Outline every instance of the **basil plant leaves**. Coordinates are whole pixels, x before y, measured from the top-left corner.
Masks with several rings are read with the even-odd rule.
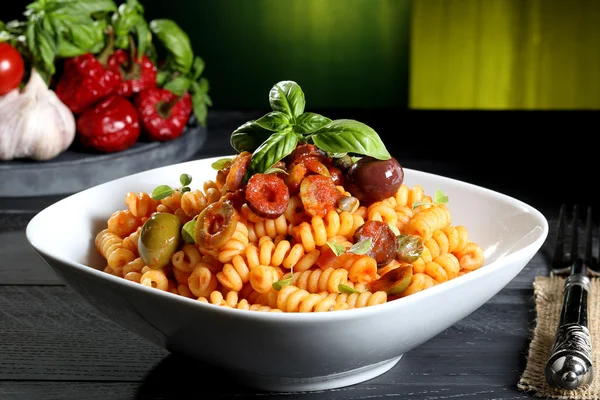
[[[322,151],[333,154],[348,153],[384,160],[391,159],[390,155],[381,139],[373,129],[365,124],[351,119],[344,119],[332,120],[319,114],[305,111],[306,102],[304,93],[298,84],[293,81],[281,81],[274,85],[269,94],[269,101],[272,111],[257,119],[243,124],[232,133],[230,141],[233,148],[238,152],[247,151],[253,154],[250,166],[254,173],[263,173],[292,152],[298,144],[312,143]]]

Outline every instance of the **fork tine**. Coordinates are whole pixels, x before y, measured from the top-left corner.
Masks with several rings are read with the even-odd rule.
[[[565,225],[565,204],[562,204],[560,208],[558,220],[556,236],[555,243],[554,252],[552,260],[552,271],[558,271],[564,268],[564,247]]]
[[[571,245],[570,260],[569,264],[572,265],[577,258],[578,250],[578,235],[579,223],[578,225],[579,219],[579,208],[577,204],[573,205],[572,226],[572,232]]]

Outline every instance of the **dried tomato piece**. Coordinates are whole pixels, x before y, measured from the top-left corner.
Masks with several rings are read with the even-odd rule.
[[[229,172],[227,176],[224,191],[235,191],[239,189],[242,185],[244,176],[250,163],[251,158],[252,154],[246,151],[244,151],[237,155],[232,162]]]
[[[371,220],[366,222],[356,230],[353,240],[357,243],[371,238],[371,247],[367,254],[372,257],[377,261],[378,266],[382,266],[385,265],[395,258],[398,248],[398,244],[395,233],[391,229],[387,223],[381,221]]]
[[[337,204],[339,200],[343,195],[336,187],[333,181],[330,177],[319,175],[307,175],[302,181],[300,187],[300,197],[304,206],[305,210],[309,215],[325,217],[329,211],[337,209]]]
[[[251,210],[258,215],[264,218],[273,219],[278,217],[284,213],[288,205],[289,199],[289,191],[283,179],[273,174],[254,174],[248,181],[246,189],[246,200]]]
[[[304,164],[300,163],[295,165],[289,169],[288,175],[285,178],[285,182],[289,189],[290,194],[293,195],[297,194],[299,190],[302,181],[308,172],[308,171]]]
[[[199,214],[195,225],[194,238],[200,249],[207,251],[216,250],[222,247],[233,235],[240,217],[238,213],[232,204],[228,202],[216,202],[208,206]]]

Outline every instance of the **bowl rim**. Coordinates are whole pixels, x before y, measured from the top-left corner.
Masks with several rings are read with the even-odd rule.
[[[188,305],[195,304],[207,312],[222,313],[240,318],[263,321],[307,322],[337,322],[386,313],[393,313],[426,297],[435,296],[454,289],[486,275],[492,274],[506,265],[521,259],[531,252],[535,255],[548,237],[549,225],[545,216],[534,207],[514,197],[485,187],[454,178],[410,168],[404,168],[405,174],[416,173],[475,190],[496,197],[501,201],[508,202],[515,207],[524,209],[533,216],[538,225],[542,228],[536,239],[525,247],[504,256],[471,272],[414,294],[378,305],[329,313],[325,312],[297,313],[280,312],[276,313],[266,312],[239,312],[244,310],[216,306],[191,298],[145,286],[107,273],[82,263],[73,261],[47,251],[38,242],[33,230],[43,214],[51,213],[54,208],[92,191],[100,190],[105,187],[117,184],[118,182],[131,180],[142,175],[148,175],[157,170],[184,167],[199,163],[211,164],[219,159],[232,157],[232,155],[225,155],[203,158],[154,168],[102,183],[70,195],[57,201],[38,212],[27,224],[25,234],[30,245],[45,262],[49,259],[84,273],[90,274],[98,279],[103,279],[116,285],[124,285],[132,290],[137,290],[140,294],[162,296],[165,300],[180,301]],[[69,287],[69,282],[63,282]]]

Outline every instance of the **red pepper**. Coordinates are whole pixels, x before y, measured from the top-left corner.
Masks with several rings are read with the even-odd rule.
[[[161,88],[153,88],[144,90],[137,95],[135,100],[135,104],[140,116],[142,128],[145,133],[151,140],[162,141],[170,140],[179,137],[182,133],[188,121],[192,111],[192,105],[190,93],[186,93],[182,96],[178,96],[168,90]]]
[[[58,83],[55,91],[60,100],[75,114],[79,114],[84,110],[110,95],[114,93],[122,82],[122,78],[120,74],[106,68],[93,54],[89,53],[65,60],[64,71]]]
[[[133,59],[129,53],[123,50],[116,50],[108,60],[108,68],[114,72],[120,74],[123,79],[117,90],[117,94],[122,96],[129,97],[145,89],[156,87],[157,66],[145,55],[142,56],[141,62],[136,60],[132,62]]]
[[[77,130],[82,144],[87,147],[104,152],[115,152],[124,150],[134,145],[140,135],[140,126],[137,111],[131,102],[122,96],[113,95],[94,106],[84,111],[77,119]]]

